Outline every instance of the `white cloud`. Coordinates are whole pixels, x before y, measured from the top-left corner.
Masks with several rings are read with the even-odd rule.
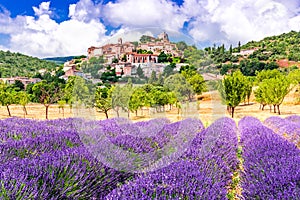
[[[81,0],[75,4],[71,4],[69,7],[69,17],[72,19],[80,21],[83,21],[87,23],[91,21],[91,20],[95,20],[99,19],[101,8],[102,5],[98,4],[94,4],[92,0]]]
[[[50,15],[51,14],[50,7],[50,2],[42,2],[39,6],[39,8],[32,6],[34,7],[32,7],[34,11],[36,16],[46,15]]]
[[[239,40],[243,43],[252,40],[258,40],[267,36],[280,34],[300,27],[296,24],[300,21],[298,17],[293,17],[299,10],[299,3],[295,0],[288,1],[264,0],[257,1],[247,0],[209,0],[198,2],[194,0],[186,0],[182,9],[185,10],[196,7],[200,5],[205,9],[197,15],[189,16],[193,19],[189,25],[189,32],[197,41],[207,41],[219,43],[221,42],[229,44],[230,43],[236,45]]]
[[[39,8],[33,7],[36,17],[32,16],[18,16],[15,18],[11,18],[8,11],[1,13],[0,26],[0,33],[9,34],[10,36],[10,40],[9,49],[30,55],[40,57],[62,56],[87,54],[87,48],[92,45],[96,44],[105,38],[105,26],[97,19],[98,15],[92,15],[92,12],[97,12],[94,10],[99,10],[96,4],[95,6],[91,0],[82,0],[75,4],[70,5],[69,12],[71,19],[57,24],[56,20],[51,19],[50,2],[44,2],[39,5]]]
[[[135,28],[146,28],[151,27],[168,29],[173,30],[179,30],[183,25],[187,18],[182,12],[181,14],[179,7],[171,1],[163,0],[145,0],[141,1],[131,0],[120,0],[115,3],[110,2],[103,7],[104,16],[105,20],[114,26],[118,26],[122,25],[126,27]]]
[[[92,45],[97,46],[101,44],[115,41],[121,36],[124,41],[131,40],[138,40],[142,34],[155,35],[162,31],[167,31],[169,36],[182,37],[179,33],[183,28],[187,28],[187,31],[197,42],[207,44],[220,43],[236,45],[240,41],[244,43],[251,40],[258,40],[271,35],[275,35],[292,30],[300,31],[300,1],[296,0],[259,0],[255,1],[251,0],[184,0],[183,4],[179,6],[170,0],[118,0],[114,2],[110,2],[104,5],[95,3],[91,0],[80,0],[75,4],[69,5],[69,19],[63,22],[59,23],[52,19],[55,14],[50,2],[44,2],[37,6],[32,6],[35,16],[26,16],[20,15],[16,17],[12,18],[9,11],[4,9],[0,10],[0,34],[8,34],[10,39],[9,45],[5,45],[0,46],[1,49],[8,49],[40,57],[73,55],[86,54],[87,48]],[[103,24],[113,27],[121,27],[120,29],[112,31],[111,37],[105,36],[106,28]]]

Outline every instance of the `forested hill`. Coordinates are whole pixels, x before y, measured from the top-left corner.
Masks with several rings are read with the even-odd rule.
[[[34,57],[29,56],[21,54],[22,53],[15,53],[8,51],[4,51],[0,50],[0,77],[2,78],[6,77],[23,76],[32,76],[38,72],[38,70],[42,69],[51,70],[51,71],[56,68],[57,64]]]
[[[253,54],[248,57],[251,58],[257,58],[260,60],[265,60],[272,61],[284,59],[288,59],[290,61],[296,61],[296,62],[300,61],[300,32],[292,31],[291,32],[282,34],[277,36],[273,36],[264,38],[263,40],[257,41],[252,41],[245,44],[240,47],[241,50],[258,48],[257,49]]]
[[[75,56],[69,56],[65,57],[56,57],[44,58],[42,59],[48,61],[53,62],[59,65],[62,64],[63,64],[68,61],[72,60]]]

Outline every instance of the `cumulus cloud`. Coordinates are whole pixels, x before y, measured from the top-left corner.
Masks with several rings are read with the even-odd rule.
[[[182,8],[184,10],[189,10],[201,5],[202,7],[202,13],[191,12],[189,16],[191,20],[189,24],[189,32],[197,41],[207,41],[219,43],[235,44],[239,41],[244,43],[250,40],[258,40],[267,36],[280,34],[292,30],[299,30],[299,18],[297,14],[299,10],[299,3],[295,0],[288,1],[272,0],[262,0],[258,1],[246,0],[208,0],[204,1],[186,0]]]
[[[105,36],[106,29],[104,25],[99,21],[98,16],[91,13],[98,9],[91,0],[82,0],[75,4],[70,5],[69,10],[70,19],[60,23],[57,22],[51,18],[50,2],[44,2],[39,5],[39,8],[33,7],[36,16],[18,16],[15,18],[11,18],[9,12],[7,11],[0,13],[1,17],[0,22],[0,33],[9,34],[10,38],[9,48],[13,51],[18,51],[30,55],[40,57],[42,57],[76,55],[86,54],[87,48],[92,45],[101,41]]]
[[[131,0],[119,0],[114,3],[110,2],[104,6],[103,11],[103,16],[106,21],[111,24],[115,26],[123,26],[133,28],[139,28],[156,27],[173,30],[178,30],[182,28],[184,23],[187,19],[186,15],[181,12],[179,7],[174,3],[170,1],[162,0],[145,0],[141,1]]]
[[[51,18],[56,14],[50,2],[44,2],[37,6],[32,6],[35,16],[26,16],[20,15],[12,18],[9,11],[0,7],[0,34],[8,34],[10,39],[9,46],[1,44],[0,48],[5,48],[35,56],[41,57],[85,54],[88,47],[116,41],[118,37],[122,37],[123,41],[132,40],[137,40],[144,34],[156,36],[159,32],[156,30],[165,30],[171,36],[183,31],[188,34],[202,46],[201,44],[218,44],[222,43],[235,45],[240,41],[244,43],[251,40],[258,40],[267,36],[280,34],[292,30],[299,31],[300,27],[300,1],[296,0],[261,0],[257,1],[249,0],[184,0],[183,4],[179,6],[171,0],[121,0],[111,1],[105,4],[101,0],[98,4],[91,0],[80,0],[75,4],[69,5],[68,20],[59,23]],[[105,36],[107,29],[112,30],[110,36]]]
[[[50,2],[42,2],[39,6],[39,8],[38,8],[34,6],[32,7],[34,11],[36,16],[46,15],[50,15],[51,14],[50,7]]]

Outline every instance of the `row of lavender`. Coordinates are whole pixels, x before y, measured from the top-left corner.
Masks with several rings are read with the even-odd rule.
[[[243,195],[245,199],[300,199],[300,149],[295,146],[298,142],[293,139],[298,137],[300,132],[299,130],[300,116],[293,116],[285,119],[276,117],[272,117],[266,120],[263,125],[258,119],[250,117],[246,117],[239,122],[239,128],[241,135],[241,143],[243,147],[244,171],[241,176],[241,183],[243,191]]]
[[[234,121],[228,118],[224,118],[217,121],[208,128],[197,133],[187,149],[182,154],[179,158],[167,166],[146,173],[142,173],[135,179],[122,186],[117,188],[107,195],[105,199],[200,199],[226,199],[228,185],[230,185],[233,171],[236,169],[238,162],[236,155],[238,145],[237,134],[237,130]]]
[[[285,119],[279,118],[271,118],[265,121],[265,125],[273,129],[277,134],[260,123],[256,118],[245,118],[239,122],[239,131],[234,121],[228,118],[219,119],[205,130],[200,120],[189,119],[174,123],[164,119],[157,119],[144,122],[132,123],[125,119],[113,119],[101,121],[86,121],[79,119],[73,119],[42,121],[35,121],[20,119],[8,119],[0,121],[0,199],[7,199],[164,199],[226,199],[228,187],[231,183],[232,175],[239,163],[236,154],[238,147],[237,134],[240,130],[243,149],[244,166],[245,172],[241,175],[242,180],[243,196],[247,199],[296,199],[300,196],[299,191],[299,173],[300,157],[299,149],[291,142],[298,143],[294,139],[299,133],[300,116],[293,116]]]
[[[63,199],[67,198],[76,199],[81,199],[102,198],[119,184],[132,177],[133,174],[125,172],[120,172],[104,165],[94,158],[87,150],[81,141],[75,125],[84,124],[83,120],[74,119],[45,121],[36,121],[20,119],[8,119],[1,121],[0,168],[0,199]]]
[[[0,175],[1,199],[61,199],[65,198],[78,199],[122,199],[126,198],[136,199],[179,198],[184,197],[197,198],[201,196],[206,197],[225,198],[227,191],[226,187],[230,184],[231,175],[237,165],[236,151],[237,147],[236,127],[233,121],[229,119],[221,119],[205,130],[200,120],[188,119],[180,122],[172,123],[165,119],[158,119],[145,122],[131,123],[124,119],[116,119],[101,121],[86,121],[78,119],[55,120],[49,121],[35,121],[13,118],[0,121]],[[117,164],[121,161],[123,169]],[[127,157],[123,157],[124,151]],[[132,187],[128,191],[126,187]]]

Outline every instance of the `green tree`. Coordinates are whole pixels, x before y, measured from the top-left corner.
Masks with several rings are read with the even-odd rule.
[[[59,113],[61,109],[62,111],[63,119],[64,117],[64,109],[67,102],[65,101],[67,100],[60,100],[56,103],[58,103],[59,111]]]
[[[133,92],[132,85],[133,84],[127,83],[125,86],[121,87],[120,85],[116,85],[116,86],[112,88],[112,106],[113,110],[117,113],[117,117],[120,117],[119,112],[120,109],[128,113],[128,118],[130,113],[129,108],[129,104],[130,98]]]
[[[265,92],[264,91],[268,90],[264,88],[266,85],[262,85],[261,83],[260,87],[257,88],[254,92],[256,102],[260,103],[260,109],[264,110],[264,107],[268,104],[267,99],[265,95]]]
[[[145,78],[144,73],[141,67],[140,68],[140,64],[137,68],[137,73],[138,77],[142,79]]]
[[[138,109],[142,108],[144,105],[143,98],[147,95],[145,91],[145,89],[144,91],[141,87],[137,87],[135,88],[134,88],[133,92],[130,98],[129,105],[129,109],[131,112],[135,112],[137,117],[137,113]]]
[[[174,69],[176,68],[176,64],[175,63],[171,63],[165,67],[163,72],[163,76],[165,77],[169,77],[171,75],[175,74]]]
[[[117,82],[119,78],[116,74],[115,68],[110,67],[112,66],[107,66],[106,71],[101,74],[101,78],[99,79],[101,79],[103,83],[113,83]]]
[[[13,86],[13,88],[14,86],[16,91],[25,90],[25,87],[23,83],[19,80],[15,80],[15,84],[14,82]]]
[[[158,56],[158,63],[163,63],[168,62],[168,56],[163,50]]]
[[[11,113],[9,107],[12,104],[16,103],[16,93],[14,89],[1,81],[0,82],[0,102],[2,106],[6,106],[8,113],[9,117],[11,117]]]
[[[62,96],[62,88],[58,86],[55,85],[55,83],[48,83],[44,80],[40,82],[39,82],[34,85],[32,89],[35,96],[38,99],[39,103],[43,104],[45,106],[46,112],[45,110],[46,119],[48,119],[48,112],[50,105],[58,101]]]
[[[272,69],[274,70],[264,70],[257,72],[256,73],[256,84],[258,84],[262,82],[263,80],[273,78],[278,77],[282,75],[280,71],[276,69]]]
[[[29,114],[27,112],[26,106],[29,102],[29,95],[24,91],[20,91],[17,93],[17,97],[18,105],[19,103],[22,107],[24,113],[24,117],[25,119],[25,115]]]
[[[244,96],[245,94],[244,100],[248,99],[247,100],[249,106],[250,103],[250,97],[252,93],[253,84],[254,80],[250,77],[246,77],[244,90],[245,90]]]
[[[233,118],[234,117],[234,113],[236,106],[237,106],[244,100],[245,94],[246,79],[240,71],[237,71],[232,74],[225,77],[222,81],[221,86],[219,89],[221,95],[223,99],[223,101],[227,106],[228,110],[232,117]]]
[[[182,70],[181,73],[186,79],[191,86],[193,90],[196,94],[201,94],[206,88],[205,80],[204,79],[196,70],[188,69],[186,70]]]
[[[183,51],[189,46],[183,41],[179,41],[181,42],[176,43],[176,45],[178,49],[178,50]]]
[[[153,84],[157,82],[158,79],[157,78],[156,72],[154,70],[153,72],[152,70],[151,75],[148,81],[149,84]]]
[[[273,105],[274,111],[275,114],[276,112],[276,107],[279,115],[280,115],[280,106],[282,103],[286,95],[290,92],[292,88],[291,85],[291,81],[286,76],[282,75],[277,77],[263,80],[262,83],[260,83],[259,87],[261,88],[263,95],[264,93],[264,98],[267,104],[269,104]]]
[[[177,98],[179,101],[192,100],[193,94],[194,94],[192,86],[189,84],[185,77],[181,74],[176,74],[169,76],[165,81],[164,86],[167,87],[170,91],[174,91],[174,94],[175,92]]]
[[[97,112],[101,112],[104,113],[107,119],[109,118],[108,113],[112,108],[111,90],[110,88],[104,87],[100,87],[96,89],[95,96],[95,107],[97,108]]]

